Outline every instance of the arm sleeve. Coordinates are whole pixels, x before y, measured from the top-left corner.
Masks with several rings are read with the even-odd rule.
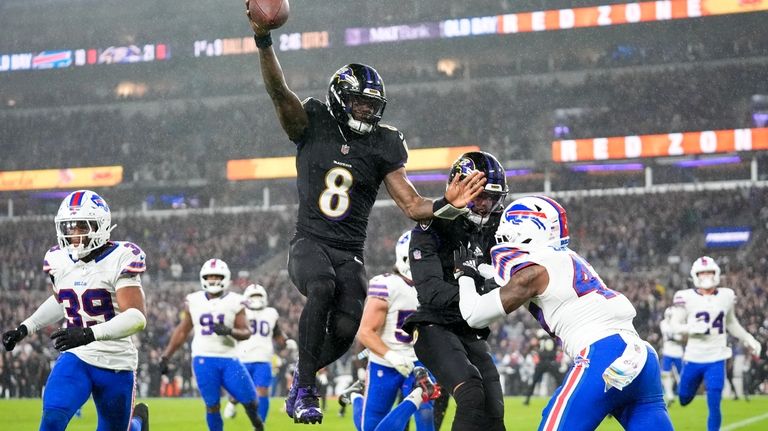
[[[416,286],[420,304],[427,305],[433,308],[445,307],[459,300],[459,291],[457,286],[444,280],[442,264],[437,251],[436,238],[429,232],[414,230],[409,251],[409,259],[414,282]]]
[[[22,323],[27,329],[29,334],[33,333],[42,328],[57,322],[63,318],[64,318],[64,310],[56,299],[54,295],[51,295],[44,303],[40,305],[34,313]]]
[[[477,294],[474,279],[463,275],[459,280],[460,300],[459,305],[462,316],[470,327],[479,329],[486,327],[495,320],[506,316],[500,296],[500,289],[495,289],[488,293],[483,295]]]
[[[146,327],[146,318],[138,309],[130,308],[106,322],[95,325],[91,327],[95,340],[111,340],[124,338],[141,331]]]

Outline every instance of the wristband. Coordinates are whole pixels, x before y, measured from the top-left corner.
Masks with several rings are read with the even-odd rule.
[[[466,208],[457,208],[448,202],[446,198],[443,197],[433,202],[433,215],[438,218],[453,220],[461,215],[466,214],[469,210]]]
[[[257,48],[262,49],[268,48],[268,47],[272,46],[273,42],[272,43],[271,33],[267,33],[267,34],[263,36],[259,36],[255,34],[254,35],[254,40],[257,47]]]

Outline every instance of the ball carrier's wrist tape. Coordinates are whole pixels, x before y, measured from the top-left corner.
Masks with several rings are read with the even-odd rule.
[[[271,33],[267,33],[266,35],[260,36],[254,34],[254,40],[257,47],[257,48],[262,49],[268,48],[268,47],[272,46],[273,42],[271,37]]]
[[[445,219],[452,220],[470,211],[468,208],[458,208],[449,203],[445,197],[444,197],[433,202],[433,213],[435,217]]]

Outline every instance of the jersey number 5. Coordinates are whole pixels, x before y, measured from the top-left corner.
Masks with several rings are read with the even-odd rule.
[[[349,191],[353,183],[353,178],[350,171],[341,167],[334,167],[327,172],[325,176],[325,187],[319,198],[319,208],[323,214],[332,219],[339,219],[343,217],[349,209],[350,203]]]

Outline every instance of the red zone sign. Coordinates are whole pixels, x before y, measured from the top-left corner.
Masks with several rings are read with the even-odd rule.
[[[552,161],[557,162],[571,162],[680,156],[766,150],[768,149],[768,128],[753,128],[749,129],[740,129],[675,133],[647,135],[567,140],[560,140],[552,142]]]

